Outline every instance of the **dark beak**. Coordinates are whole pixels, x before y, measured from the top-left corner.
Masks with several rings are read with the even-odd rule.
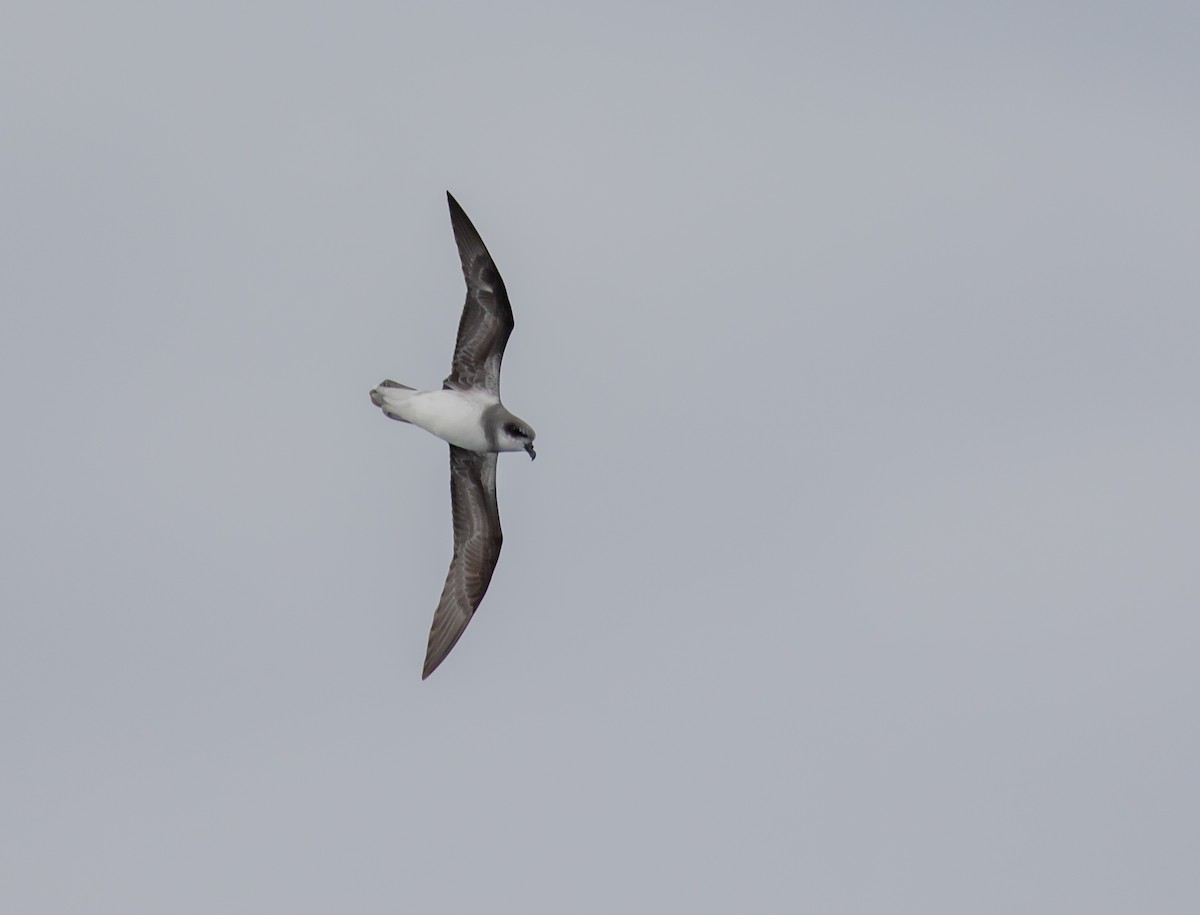
[[[532,460],[536,459],[536,453],[532,442],[528,442],[524,447],[524,450],[526,450]]]

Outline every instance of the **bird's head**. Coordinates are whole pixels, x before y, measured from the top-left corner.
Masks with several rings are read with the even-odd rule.
[[[536,454],[533,444],[536,434],[532,428],[525,422],[515,417],[510,417],[501,428],[501,442],[502,450],[510,451],[523,450],[527,452],[532,460],[536,458]]]

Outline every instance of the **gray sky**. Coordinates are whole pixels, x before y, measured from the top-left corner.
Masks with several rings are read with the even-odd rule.
[[[393,912],[612,913],[1193,913],[1200,909],[1199,430],[1200,172],[1196,4],[604,4],[8,4],[0,29],[2,518],[0,525],[0,910],[24,915]],[[435,387],[446,374],[464,292],[442,193],[449,187],[477,224],[506,278],[518,319],[505,368],[505,403],[538,429],[539,461],[505,455],[499,473],[506,548],[489,594],[462,642],[428,683],[419,681],[427,630],[450,556],[446,447],[377,413],[366,392],[382,378]]]

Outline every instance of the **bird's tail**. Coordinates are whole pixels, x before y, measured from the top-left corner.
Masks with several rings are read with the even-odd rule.
[[[398,414],[397,409],[403,402],[416,393],[416,389],[400,384],[389,379],[383,381],[375,388],[370,391],[370,397],[373,404],[381,408],[385,415],[399,421],[408,422]]]

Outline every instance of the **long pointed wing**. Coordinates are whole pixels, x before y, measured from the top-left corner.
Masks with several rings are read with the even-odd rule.
[[[447,192],[452,225],[467,288],[467,295],[459,326],[451,373],[445,380],[444,387],[458,389],[483,388],[498,396],[501,364],[505,347],[514,325],[512,310],[503,281],[479,234],[455,199]]]
[[[502,539],[496,492],[497,454],[475,452],[450,446],[451,488],[454,541],[453,557],[431,628],[422,679],[427,678],[445,658],[460,638],[487,590],[500,554]]]

